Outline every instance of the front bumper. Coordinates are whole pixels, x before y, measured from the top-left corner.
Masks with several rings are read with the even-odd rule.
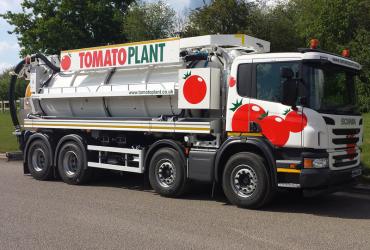
[[[324,194],[331,193],[345,189],[351,187],[357,183],[362,173],[362,165],[356,167],[348,169],[342,170],[335,170],[335,171],[328,169],[303,169],[299,177],[300,186],[303,190],[303,194],[306,196],[314,196]]]
[[[301,188],[305,189],[316,188],[324,188],[328,187],[344,185],[352,182],[356,182],[356,181],[362,172],[362,166],[358,166],[353,168],[342,170],[335,170],[335,171],[328,169],[302,169],[299,177],[299,181]]]
[[[362,165],[351,168],[343,170],[318,169],[303,169],[298,171],[298,174],[295,170],[293,173],[280,173],[278,176],[279,181],[278,186],[284,188],[299,188],[303,190],[305,195],[310,196],[325,193],[330,193],[352,186],[357,183],[360,176],[362,172]]]

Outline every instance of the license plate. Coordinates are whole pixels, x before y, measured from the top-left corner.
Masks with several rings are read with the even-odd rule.
[[[362,174],[362,169],[355,169],[357,170],[352,170],[352,177],[356,177]]]

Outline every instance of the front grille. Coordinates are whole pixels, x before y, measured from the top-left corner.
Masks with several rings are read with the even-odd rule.
[[[336,138],[332,140],[334,144],[338,145],[343,144],[356,144],[359,140],[360,139],[355,137],[353,138],[349,137],[351,138]]]
[[[355,146],[359,141],[360,132],[360,128],[334,128],[333,127],[332,132],[333,137],[332,142],[335,145],[339,145],[339,147],[335,146],[335,148],[346,148]]]
[[[353,159],[357,157],[359,155],[356,153],[352,154],[341,155],[333,156],[333,158],[335,161],[339,161],[347,159]]]
[[[332,165],[337,168],[339,167],[343,167],[353,165],[357,163],[357,160],[354,160],[350,161],[340,162],[336,162]]]
[[[340,170],[352,168],[359,165],[360,161],[360,152],[358,148],[358,143],[360,142],[361,134],[361,128],[359,127],[346,128],[344,127],[340,128],[333,126],[331,132],[331,146],[335,151],[330,154],[330,167],[334,170]]]
[[[330,154],[330,165],[333,169],[334,170],[338,170],[350,168],[354,167],[358,165],[360,161],[360,150],[353,147],[349,147],[351,148],[346,148],[345,150],[341,150],[335,151]]]
[[[333,129],[333,133],[336,135],[355,135],[359,133],[360,133],[360,129]]]

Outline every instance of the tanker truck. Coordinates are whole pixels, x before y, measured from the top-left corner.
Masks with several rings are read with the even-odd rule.
[[[314,40],[311,47],[288,53],[270,53],[270,43],[247,35],[212,35],[184,38],[174,38],[62,51],[60,56],[48,56],[37,54],[27,57],[16,66],[10,82],[10,107],[16,135],[24,155],[24,174],[31,174],[37,181],[59,177],[68,184],[85,184],[97,169],[104,169],[142,174],[147,177],[153,189],[162,196],[177,197],[183,194],[194,181],[210,183],[214,187],[221,186],[226,197],[231,203],[241,207],[258,208],[267,203],[278,189],[302,190],[307,195],[336,190],[356,181],[362,170],[360,163],[360,146],[363,141],[363,119],[356,107],[355,88],[355,78],[362,66],[344,55],[337,55],[316,48]],[[17,77],[23,77],[30,81],[18,114],[14,100],[14,85]]]

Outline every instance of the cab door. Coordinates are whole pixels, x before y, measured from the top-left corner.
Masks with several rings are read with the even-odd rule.
[[[249,83],[250,87],[249,91],[242,92],[243,87],[238,85],[246,84],[238,78],[243,75],[239,70],[243,70],[241,61],[236,68],[237,83],[235,96],[229,95],[232,100],[228,100],[229,107],[228,110],[229,130],[235,132],[255,132],[260,133],[270,141],[274,145],[278,147],[301,147],[302,143],[302,133],[304,121],[304,117],[301,106],[295,109],[291,107],[282,104],[283,83],[288,80],[282,77],[280,72],[282,68],[290,68],[293,72],[293,78],[300,78],[300,63],[297,58],[284,58],[278,59],[262,58],[260,59],[253,59],[250,66],[251,76]],[[244,123],[244,126],[239,125]]]
[[[231,72],[228,81],[228,96],[227,100],[226,123],[226,131],[236,133],[245,133],[250,131],[249,116],[249,109],[250,99],[252,91],[252,59],[236,59],[232,65]]]

